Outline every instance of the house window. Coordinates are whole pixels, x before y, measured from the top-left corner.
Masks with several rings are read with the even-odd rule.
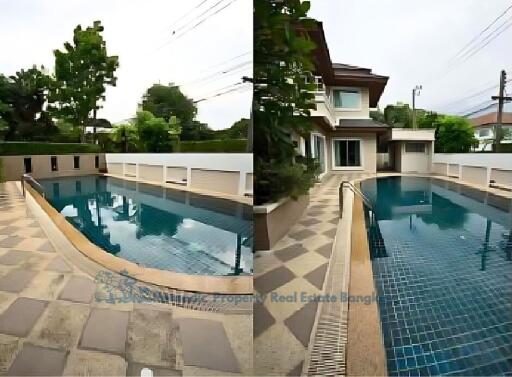
[[[425,143],[412,142],[410,143],[406,143],[405,145],[405,149],[406,153],[425,153],[426,149]]]
[[[334,107],[342,109],[361,109],[361,94],[359,90],[355,89],[344,89],[342,90],[333,90],[334,100]]]
[[[479,136],[482,137],[486,137],[490,136],[490,130],[486,129],[482,130],[479,131]]]
[[[361,140],[346,140],[336,139],[333,140],[334,146],[334,167],[361,167]]]
[[[99,156],[96,155],[95,158],[95,168],[98,169],[99,167]]]
[[[74,156],[74,169],[80,169],[80,156]]]
[[[51,171],[58,171],[58,164],[57,157],[55,156],[51,156]]]
[[[32,169],[31,158],[24,158],[24,169],[25,173],[32,173]]]

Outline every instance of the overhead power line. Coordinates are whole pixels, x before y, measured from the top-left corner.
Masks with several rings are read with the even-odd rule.
[[[444,70],[440,70],[438,74],[426,83],[432,84],[434,82],[438,82],[452,72],[460,64],[464,63],[492,42],[512,26],[509,22],[512,17],[507,18],[504,22],[494,29],[491,28],[512,9],[512,3],[503,11],[488,25],[476,35],[467,43],[451,58],[446,62],[447,68]]]
[[[194,103],[197,103],[209,100],[235,92],[240,92],[250,90],[252,90],[252,85],[241,86],[244,84],[248,84],[246,83],[239,83],[234,88],[217,93],[207,97],[204,97],[198,100],[194,101]]]
[[[177,19],[170,25],[167,28],[166,26],[166,30],[168,30],[171,32],[171,36],[174,30],[173,28],[180,23],[180,22],[191,14],[198,9],[209,0],[202,0],[202,1],[188,11],[188,12]]]
[[[499,87],[497,84],[478,91],[462,98],[455,100],[440,106],[434,106],[437,108],[442,108],[446,109],[452,107],[454,106],[452,105],[458,104],[473,98],[478,97],[478,96],[486,93],[493,89],[495,89]]]
[[[501,18],[511,9],[512,9],[512,4],[509,6],[501,13],[487,26],[482,30],[457,52],[452,59],[457,59],[458,56],[462,53],[475,42],[487,31]]]
[[[476,114],[481,113],[481,112],[492,108],[498,106],[498,104],[494,103],[493,103],[486,106],[480,108],[476,110],[472,111],[468,113],[462,114],[462,116],[467,117],[469,117]]]
[[[512,15],[503,23],[492,32],[485,37],[479,44],[466,52],[461,58],[462,59],[461,64],[468,60],[488,45],[507,30],[512,26],[512,22],[508,22],[512,20]]]
[[[237,65],[232,67],[228,69],[215,72],[203,77],[185,83],[182,85],[190,85],[194,86],[200,83],[203,84],[214,82],[234,74],[243,72],[249,69],[252,62],[248,61]]]
[[[197,20],[201,18],[201,17],[205,15],[213,9],[215,8],[223,2],[228,0],[220,0],[215,3],[215,4],[211,6],[200,14],[198,15],[194,18],[190,20],[186,23],[184,25],[180,26],[174,30],[173,31],[172,35],[176,34],[176,32],[180,31],[187,27],[191,25]]]
[[[222,7],[216,10],[212,13],[208,14],[204,18],[200,20],[192,26],[184,30],[173,38],[169,40],[157,49],[157,51],[180,39],[191,31],[195,29],[205,22],[231,5],[238,0],[232,0]],[[204,15],[217,6],[224,0],[221,0],[211,7],[205,12],[201,14]],[[189,25],[193,22],[189,22],[188,25]],[[173,36],[176,35],[174,31]]]

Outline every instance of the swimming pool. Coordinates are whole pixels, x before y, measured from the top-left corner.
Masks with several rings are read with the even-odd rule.
[[[510,200],[438,179],[414,177],[389,177],[365,180],[361,184],[362,191],[373,201],[376,220],[375,227],[367,226],[375,286],[380,297],[379,308],[388,365],[389,375],[501,375],[512,370],[512,207]]]
[[[143,266],[176,272],[197,275],[252,275],[252,210],[250,206],[222,199],[209,197],[181,191],[104,176],[82,176],[40,180],[49,203],[92,242],[104,250],[119,257]]]

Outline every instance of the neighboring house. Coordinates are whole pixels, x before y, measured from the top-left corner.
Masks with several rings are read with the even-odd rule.
[[[321,22],[317,22],[317,28],[298,31],[307,33],[316,44],[314,77],[316,87],[315,96],[316,110],[312,112],[315,128],[310,137],[305,139],[299,136],[295,136],[299,152],[304,155],[309,153],[318,160],[322,170],[321,177],[326,174],[347,171],[357,171],[374,173],[378,170],[394,170],[400,172],[430,172],[433,151],[434,129],[421,129],[417,130],[391,127],[370,119],[370,111],[375,109],[388,81],[388,77],[375,74],[369,69],[346,64],[332,63]]]
[[[495,127],[497,123],[497,114],[495,113],[490,113],[477,117],[469,119],[474,128],[474,132],[475,138],[480,142],[476,150],[479,151],[491,151],[493,142],[495,137]],[[512,143],[512,113],[508,112],[503,114],[502,123],[502,130],[505,137],[500,143]]]

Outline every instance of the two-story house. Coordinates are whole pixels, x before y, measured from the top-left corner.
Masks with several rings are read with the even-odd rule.
[[[495,129],[497,122],[497,114],[493,112],[473,118],[469,120],[473,126],[475,138],[479,141],[479,144],[476,148],[477,151],[491,151],[495,136]],[[502,128],[503,138],[500,143],[512,143],[512,113],[507,112],[502,115]]]
[[[373,73],[371,69],[332,62],[321,22],[317,22],[316,29],[298,29],[307,34],[317,45],[314,53],[315,67],[314,77],[316,90],[315,95],[316,110],[312,112],[314,130],[308,138],[298,137],[297,144],[301,154],[309,153],[318,160],[322,171],[321,177],[327,174],[346,171],[375,173],[379,170],[393,170],[399,172],[412,172],[425,173],[430,172],[433,150],[434,130],[424,129],[419,130],[396,128],[375,121],[370,118],[370,111],[376,108],[388,81],[388,77]]]

